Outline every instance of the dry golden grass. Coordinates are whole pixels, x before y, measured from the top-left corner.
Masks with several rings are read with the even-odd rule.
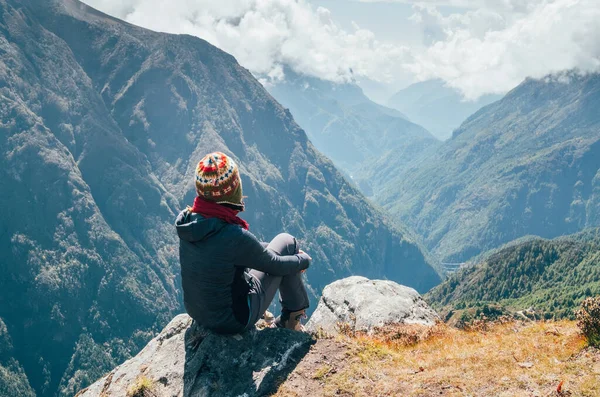
[[[309,387],[310,395],[385,396],[573,396],[600,397],[600,354],[597,350],[585,349],[586,343],[574,322],[553,322],[549,323],[509,323],[492,325],[480,330],[463,331],[441,324],[430,330],[420,327],[394,327],[379,331],[378,336],[354,335],[344,337],[344,342],[349,346],[347,358],[337,363],[326,363],[332,369],[326,372],[321,367],[314,370],[309,382],[318,382],[318,389]],[[284,385],[277,395],[282,396],[306,395]],[[560,393],[556,390],[562,381]]]
[[[136,379],[136,382],[129,387],[127,391],[126,397],[155,397],[154,388],[154,382],[150,379],[144,376],[141,376]]]

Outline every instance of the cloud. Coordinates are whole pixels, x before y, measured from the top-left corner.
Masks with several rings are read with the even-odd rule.
[[[534,3],[541,1],[539,0],[349,0],[364,3],[397,3],[413,5],[447,6],[452,7],[469,9],[484,8],[492,8],[510,10],[515,11],[519,9],[525,9],[529,7]]]
[[[425,5],[442,6],[448,6],[466,8],[471,8],[481,6],[485,3],[485,0],[350,0],[365,3],[390,3],[413,4]]]
[[[235,56],[241,64],[260,77],[273,80],[283,78],[283,67],[289,67],[297,72],[337,82],[348,81],[355,76],[377,76],[378,80],[392,80],[411,54],[403,45],[379,42],[372,32],[355,25],[353,31],[345,31],[333,21],[330,11],[322,7],[315,7],[303,0],[124,0],[86,0],[89,5],[133,23],[156,30],[173,33],[185,33],[199,36]]]
[[[579,68],[583,71],[600,71],[600,0],[388,0],[412,5],[414,12],[410,19],[398,22],[413,24],[413,28],[422,33],[423,45],[409,47],[399,39],[386,42],[377,38],[374,33],[355,24],[352,29],[343,29],[335,21],[335,16],[326,8],[313,6],[305,0],[85,0],[90,5],[135,24],[161,31],[196,35],[232,54],[265,83],[283,79],[286,66],[297,72],[337,82],[363,78],[378,82],[392,83],[405,80],[408,73],[415,82],[439,77],[471,99],[486,93],[504,93],[529,76],[537,77],[567,69]],[[450,15],[441,5],[457,7]],[[358,0],[362,2],[376,2],[380,0]]]
[[[531,2],[525,7],[519,7],[516,0],[504,0],[503,7],[483,8],[461,14],[454,14],[444,17],[432,6],[416,6],[412,19],[426,26],[436,26],[438,37],[422,52],[415,55],[415,60],[408,67],[418,79],[441,78],[460,90],[468,98],[475,98],[484,93],[502,93],[518,84],[526,77],[539,78],[551,73],[577,68],[583,72],[600,71],[600,3],[596,0],[540,0]]]

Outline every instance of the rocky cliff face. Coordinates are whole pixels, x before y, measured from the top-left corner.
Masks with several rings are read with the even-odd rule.
[[[191,175],[200,156],[217,149],[234,155],[241,166],[249,211],[244,215],[257,235],[267,239],[283,230],[295,234],[316,263],[307,275],[314,301],[328,281],[355,273],[373,277],[387,277],[425,291],[440,281],[420,247],[376,211],[312,145],[291,117],[234,58],[197,38],[154,33],[108,17],[74,0],[0,0],[0,204],[1,212],[0,315],[13,348],[0,350],[0,364],[11,368],[41,396],[70,395],[143,347],[153,334],[181,311],[176,238],[172,225],[176,213],[190,203],[194,195]],[[0,370],[0,391],[14,379]]]
[[[186,315],[179,315],[136,356],[113,370],[101,379],[78,393],[76,397],[115,397],[120,396],[137,397],[152,396],[161,397],[246,396],[250,397],[269,395],[277,390],[307,353],[315,341],[310,334],[280,329],[253,330],[240,335],[230,336],[215,335],[202,330]],[[344,311],[337,311],[326,318],[316,314],[328,310],[329,303],[322,299],[309,324],[314,331],[329,329],[330,324],[351,322],[352,330],[363,331],[372,326],[388,324],[418,323],[426,325],[433,325],[438,315],[426,306],[416,291],[389,281],[373,281],[360,277],[351,277],[335,282],[326,288],[323,295],[330,298],[338,292],[343,292],[351,307],[357,304],[356,317],[351,321]],[[359,304],[374,292],[374,299],[367,306]]]
[[[135,357],[115,369],[106,376],[78,394],[78,397],[99,397],[136,395],[143,396],[260,396],[272,394],[298,362],[308,351],[313,342],[311,335],[282,329],[269,329],[249,332],[231,337],[220,336],[204,332],[186,315],[179,315],[171,321],[159,335],[155,338]]]

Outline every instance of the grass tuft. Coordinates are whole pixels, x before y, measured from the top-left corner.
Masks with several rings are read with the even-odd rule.
[[[327,375],[331,372],[333,368],[328,365],[324,365],[317,369],[313,376],[313,379],[320,380],[321,380],[325,379]]]
[[[154,397],[155,395],[154,390],[153,392],[154,386],[154,382],[146,376],[141,376],[136,379],[135,383],[130,386],[127,390],[126,397]]]

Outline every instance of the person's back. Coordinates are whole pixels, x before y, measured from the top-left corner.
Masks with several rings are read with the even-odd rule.
[[[308,306],[308,298],[299,273],[309,266],[310,256],[298,250],[296,239],[286,234],[279,235],[270,245],[262,244],[247,230],[248,224],[236,216],[244,207],[241,192],[241,182],[236,164],[222,153],[213,153],[205,157],[198,165],[196,179],[198,195],[193,206],[181,212],[176,221],[177,232],[180,239],[180,258],[185,310],[200,324],[219,333],[236,333],[253,326],[269,305],[278,287],[281,291],[283,311],[277,324],[297,329],[299,318]]]
[[[222,332],[237,332],[246,325],[242,317],[235,318],[234,305],[244,306],[247,314],[247,295],[249,291],[249,287],[243,279],[244,270],[235,266],[235,249],[232,242],[239,240],[240,228],[216,218],[207,219],[198,214],[187,211],[183,211],[177,221],[177,229],[180,239],[180,254],[182,281],[186,311],[194,318],[210,328]],[[243,308],[237,313],[244,314]]]

